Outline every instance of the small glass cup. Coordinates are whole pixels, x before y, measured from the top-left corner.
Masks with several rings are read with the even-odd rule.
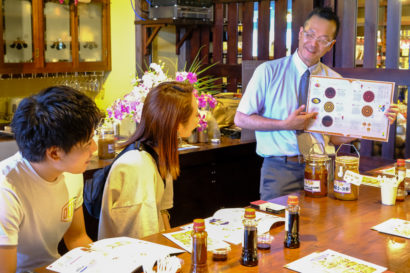
[[[263,250],[267,250],[271,248],[271,244],[274,239],[275,238],[271,235],[267,233],[263,233],[265,234],[258,235],[257,240],[257,248]]]
[[[231,248],[228,246],[219,248],[213,250],[213,254],[212,257],[213,261],[226,261],[228,257],[228,253],[230,252]]]

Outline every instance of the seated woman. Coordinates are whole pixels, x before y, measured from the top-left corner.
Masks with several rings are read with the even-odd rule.
[[[98,239],[120,236],[127,236],[135,238],[141,238],[170,228],[167,210],[173,207],[173,187],[172,180],[177,178],[179,174],[178,137],[188,137],[198,124],[198,108],[196,100],[193,94],[193,86],[187,83],[175,82],[164,82],[153,88],[148,94],[145,100],[140,123],[136,131],[124,145],[135,143],[143,148],[128,151],[115,161],[110,171],[104,191],[100,218]],[[154,150],[157,156],[152,157],[148,151],[149,149]]]

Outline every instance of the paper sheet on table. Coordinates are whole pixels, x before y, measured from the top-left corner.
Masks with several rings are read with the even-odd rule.
[[[298,272],[321,273],[331,273],[354,272],[364,272],[381,273],[388,269],[374,264],[340,253],[329,249],[322,252],[316,253],[318,252],[313,253],[286,265],[284,267]]]
[[[201,147],[185,143],[183,143],[179,145],[178,150],[179,151],[193,149],[198,149]]]
[[[393,167],[382,169],[375,172],[379,173],[393,175],[395,175],[395,168],[394,166]]]
[[[245,210],[244,208],[232,208],[228,209],[222,209],[215,212],[213,216],[205,219],[205,224],[208,235],[217,240],[222,240],[234,244],[238,244],[242,243],[244,231],[243,230],[243,223],[242,223]],[[258,224],[258,234],[262,234],[268,232],[273,224],[277,222],[284,222],[285,218],[276,216],[269,214],[256,211],[256,220]],[[190,224],[182,227],[182,228],[190,230],[192,229],[192,224]]]
[[[192,239],[191,235],[192,231],[191,229],[183,229],[183,230],[169,233],[165,233],[161,234],[163,235],[173,242],[179,246],[183,248],[188,252],[192,253]],[[214,236],[215,235],[209,232],[208,231],[207,245],[207,249],[208,251],[229,246],[229,245],[218,238]]]
[[[393,100],[395,82],[390,82],[372,81],[366,80],[342,78],[335,78],[319,76],[311,76],[309,87],[309,92],[307,104],[307,112],[318,112],[318,114],[305,131],[322,133],[334,135],[354,137],[388,142],[390,124],[385,114]]]
[[[90,247],[81,247],[73,249],[61,257],[46,268],[53,271],[66,273],[77,272],[117,272],[120,267],[122,272],[132,272],[137,268],[144,264],[152,264],[157,260],[168,255],[185,252],[183,250],[165,246],[141,240],[125,237],[119,237],[100,240],[91,244]]]
[[[410,239],[410,221],[408,221],[396,218],[392,218],[384,222],[373,227],[371,228],[373,229],[383,233],[394,235]]]

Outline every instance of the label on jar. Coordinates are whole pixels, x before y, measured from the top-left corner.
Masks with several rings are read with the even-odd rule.
[[[343,177],[344,181],[349,182],[347,183],[353,184],[359,186],[360,186],[362,180],[362,176],[358,173],[353,172],[347,169]]]
[[[108,144],[107,149],[108,149],[108,153],[110,154],[115,153],[115,147],[114,146],[116,145],[112,144]]]
[[[334,183],[334,192],[336,192],[344,194],[350,194],[351,192],[351,184],[347,182],[338,180],[335,180]]]
[[[321,182],[320,180],[316,180],[304,179],[304,189],[305,191],[314,192],[321,192]]]

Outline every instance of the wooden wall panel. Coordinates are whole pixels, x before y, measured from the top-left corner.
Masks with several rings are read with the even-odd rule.
[[[287,13],[287,0],[279,0],[275,1],[275,15],[274,20],[275,18],[274,35],[274,59],[276,59],[287,56],[286,55],[286,43]]]
[[[365,5],[365,11],[364,42],[365,48],[364,52],[363,65],[364,68],[376,68],[377,54],[377,38],[378,16],[379,0],[366,0]],[[360,150],[361,154],[365,156],[371,156],[374,144],[373,141],[367,140],[361,140],[360,143],[361,143]]]
[[[375,68],[377,60],[377,38],[378,18],[379,0],[366,0],[365,5],[365,15],[364,38],[364,44],[365,46],[363,62],[363,67],[368,68]]]
[[[209,46],[210,40],[210,28],[208,27],[202,26],[201,29],[201,33],[200,38],[201,42],[200,43],[201,47],[200,58],[201,59],[203,64],[205,64],[205,65],[210,63],[209,56],[210,58],[209,50],[210,50]]]
[[[387,11],[386,34],[386,63],[385,61],[386,68],[399,68],[399,51],[400,37],[401,15],[401,0],[389,0],[387,4]]]
[[[201,46],[201,32],[199,27],[198,27],[192,32],[190,41],[189,46],[190,60],[190,64],[194,59],[195,57],[198,53]]]
[[[341,67],[354,67],[355,63],[355,42],[356,32],[357,10],[357,0],[338,0],[337,3],[337,13],[341,21],[341,25],[339,37],[339,41],[335,49],[336,51],[336,66]]]
[[[292,53],[297,49],[299,37],[300,27],[303,26],[305,20],[310,12],[312,11],[313,7],[313,0],[292,0],[292,38],[291,53]]]
[[[237,62],[238,46],[238,4],[234,3],[232,3],[227,5],[228,13],[228,18],[227,35],[228,39],[227,44],[228,45],[227,52],[227,63],[230,64],[236,64]]]
[[[242,24],[242,59],[245,60],[251,60],[252,58],[252,45],[253,23],[253,13],[254,3],[252,2],[247,2],[242,4],[242,19],[243,17]]]
[[[334,67],[334,57],[335,51],[334,47],[323,56],[321,61],[328,66],[332,67],[333,65]],[[335,0],[324,0],[323,6],[330,7],[334,12],[336,9]],[[336,37],[336,40],[338,40],[338,37]],[[341,19],[340,17],[339,19]]]
[[[231,3],[227,5],[228,13],[228,19],[227,34],[228,38],[227,45],[228,45],[227,52],[227,64],[237,64],[238,52],[238,3]],[[237,89],[238,81],[240,79],[227,75],[228,77],[227,91],[236,93]]]
[[[213,43],[212,41],[213,49],[213,62],[217,62],[222,63],[222,49],[223,27],[224,21],[223,23],[224,18],[223,13],[223,4],[219,3],[220,4],[215,4],[214,11],[214,26],[212,31],[213,33]]]
[[[265,60],[269,59],[269,38],[270,16],[270,1],[266,0],[261,0],[260,2],[259,0],[258,13],[258,60]]]

